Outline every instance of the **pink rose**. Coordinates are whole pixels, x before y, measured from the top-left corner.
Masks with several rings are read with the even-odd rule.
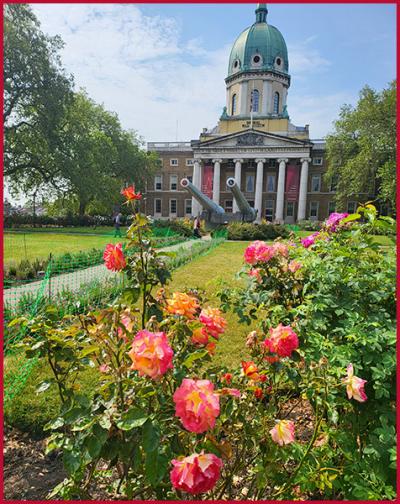
[[[301,242],[305,249],[306,248],[307,248],[314,244],[315,242],[316,237],[319,235],[319,232],[316,232],[302,239],[301,238]]]
[[[341,221],[349,215],[348,213],[337,213],[335,212],[330,214],[329,218],[325,221],[325,226],[329,232],[335,232]]]
[[[199,317],[199,321],[204,325],[208,333],[215,338],[218,339],[220,334],[224,332],[227,324],[226,320],[222,317],[219,309],[215,308],[204,308],[201,312]]]
[[[245,261],[249,264],[253,264],[261,262],[267,262],[275,255],[275,250],[272,246],[268,246],[265,242],[261,241],[255,241],[247,247],[245,251],[244,256]]]
[[[214,390],[213,384],[208,380],[196,380],[185,378],[182,382],[181,386],[176,390],[173,397],[176,407],[176,411],[175,415],[180,418],[184,428],[191,432],[201,433],[214,427],[216,419],[220,413],[219,400],[219,395]]]
[[[176,489],[185,491],[191,494],[198,494],[206,492],[210,490],[214,487],[220,476],[220,471],[223,464],[220,458],[213,454],[194,454],[185,458],[181,458],[177,460],[171,460],[174,467],[170,473],[170,477],[172,484]]]
[[[273,441],[281,446],[294,442],[294,432],[295,430],[294,421],[281,420],[276,422],[276,424],[274,428],[270,430],[270,433]]]
[[[360,378],[354,376],[354,372],[353,365],[350,363],[347,368],[347,378],[342,379],[343,383],[346,384],[346,389],[348,398],[350,399],[352,398],[359,402],[364,402],[368,399],[364,390],[364,386],[367,381]]]
[[[290,270],[293,274],[294,273],[299,269],[302,267],[302,263],[298,262],[300,261],[292,260],[293,261],[289,262],[288,266],[289,272]]]
[[[141,330],[137,334],[132,343],[132,348],[128,354],[133,362],[131,368],[137,370],[140,376],[146,375],[153,379],[157,379],[166,373],[168,369],[173,368],[172,360],[173,358],[173,351],[169,345],[168,340],[164,332],[154,333],[145,330]]]
[[[275,328],[271,328],[269,332],[270,337],[265,340],[264,344],[269,351],[276,354],[280,357],[289,357],[293,351],[298,348],[299,344],[298,338],[296,333],[292,330],[290,326],[284,326],[280,324]]]

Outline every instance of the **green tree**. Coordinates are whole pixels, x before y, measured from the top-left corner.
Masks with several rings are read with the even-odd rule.
[[[361,91],[359,100],[356,106],[344,105],[340,112],[339,118],[334,124],[334,132],[326,137],[327,149],[327,157],[329,169],[326,174],[326,180],[337,179],[336,198],[338,206],[343,208],[346,199],[351,196],[366,193],[377,198],[380,202],[388,204],[392,211],[395,212],[396,190],[396,82],[392,81],[384,91],[377,92],[366,85]]]
[[[66,75],[59,57],[59,52],[63,45],[61,38],[47,36],[40,29],[40,24],[28,4],[6,4],[4,12],[4,107],[3,112],[4,134],[4,175],[10,183],[10,187],[15,190],[34,191],[43,183],[54,184],[59,174],[59,169],[54,164],[52,155],[57,139],[57,132],[72,91],[72,77]]]
[[[97,104],[82,91],[76,94],[67,109],[63,128],[59,133],[58,148],[55,157],[55,161],[58,166],[62,166],[62,176],[66,192],[77,197],[78,201],[78,210],[80,215],[86,213],[89,203],[93,207],[101,208],[110,212],[113,204],[120,203],[120,191],[122,186],[127,183],[135,183],[138,189],[143,189],[147,175],[153,171],[156,161],[156,156],[148,154],[141,149],[141,144],[135,133],[123,130],[116,114],[106,111],[103,106]]]

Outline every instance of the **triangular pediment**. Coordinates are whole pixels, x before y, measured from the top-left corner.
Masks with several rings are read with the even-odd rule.
[[[212,147],[215,148],[233,148],[238,147],[242,148],[251,147],[270,147],[308,147],[312,145],[310,141],[296,139],[252,129],[250,129],[243,131],[234,133],[213,138],[206,141],[197,143],[193,146],[196,150],[199,149]]]

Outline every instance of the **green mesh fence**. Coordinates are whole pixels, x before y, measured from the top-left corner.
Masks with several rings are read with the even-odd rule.
[[[99,265],[95,253],[91,258],[85,257],[83,263],[79,257],[72,256],[66,261],[58,257],[50,257],[46,269],[41,280],[26,282],[15,282],[4,290],[4,324],[5,328],[4,341],[4,396],[5,404],[21,391],[37,361],[33,359],[26,359],[22,353],[14,350],[12,345],[24,337],[24,332],[16,326],[8,328],[7,324],[14,318],[22,316],[31,318],[40,313],[50,304],[57,308],[60,319],[65,315],[82,313],[105,305],[113,300],[121,290],[123,281],[122,275],[109,271],[105,267],[101,256]],[[225,239],[220,237],[210,240],[195,241],[191,240],[182,243],[175,238],[175,244],[163,248],[167,250],[174,250],[176,255],[168,258],[171,270],[175,269],[190,261],[195,257],[211,251]],[[13,371],[7,369],[7,356],[13,354]]]

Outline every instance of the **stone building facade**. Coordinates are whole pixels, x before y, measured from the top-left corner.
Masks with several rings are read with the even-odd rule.
[[[287,107],[287,99],[290,82],[288,53],[285,41],[279,30],[267,22],[268,11],[265,4],[257,4],[255,23],[240,34],[232,47],[226,80],[226,103],[217,126],[211,130],[204,129],[199,138],[190,142],[148,142],[148,150],[157,152],[160,158],[159,172],[148,183],[145,198],[145,212],[157,218],[179,218],[200,215],[203,209],[200,203],[181,187],[180,183],[183,178],[188,178],[199,189],[228,213],[235,213],[239,210],[230,190],[225,186],[228,177],[234,177],[249,204],[257,210],[257,221],[264,219],[273,222],[293,223],[304,220],[322,220],[335,210],[335,190],[334,181],[326,182],[323,175],[327,170],[324,141],[309,139],[309,126],[296,126],[291,123]],[[347,211],[353,212],[357,204],[356,200],[347,202]]]

